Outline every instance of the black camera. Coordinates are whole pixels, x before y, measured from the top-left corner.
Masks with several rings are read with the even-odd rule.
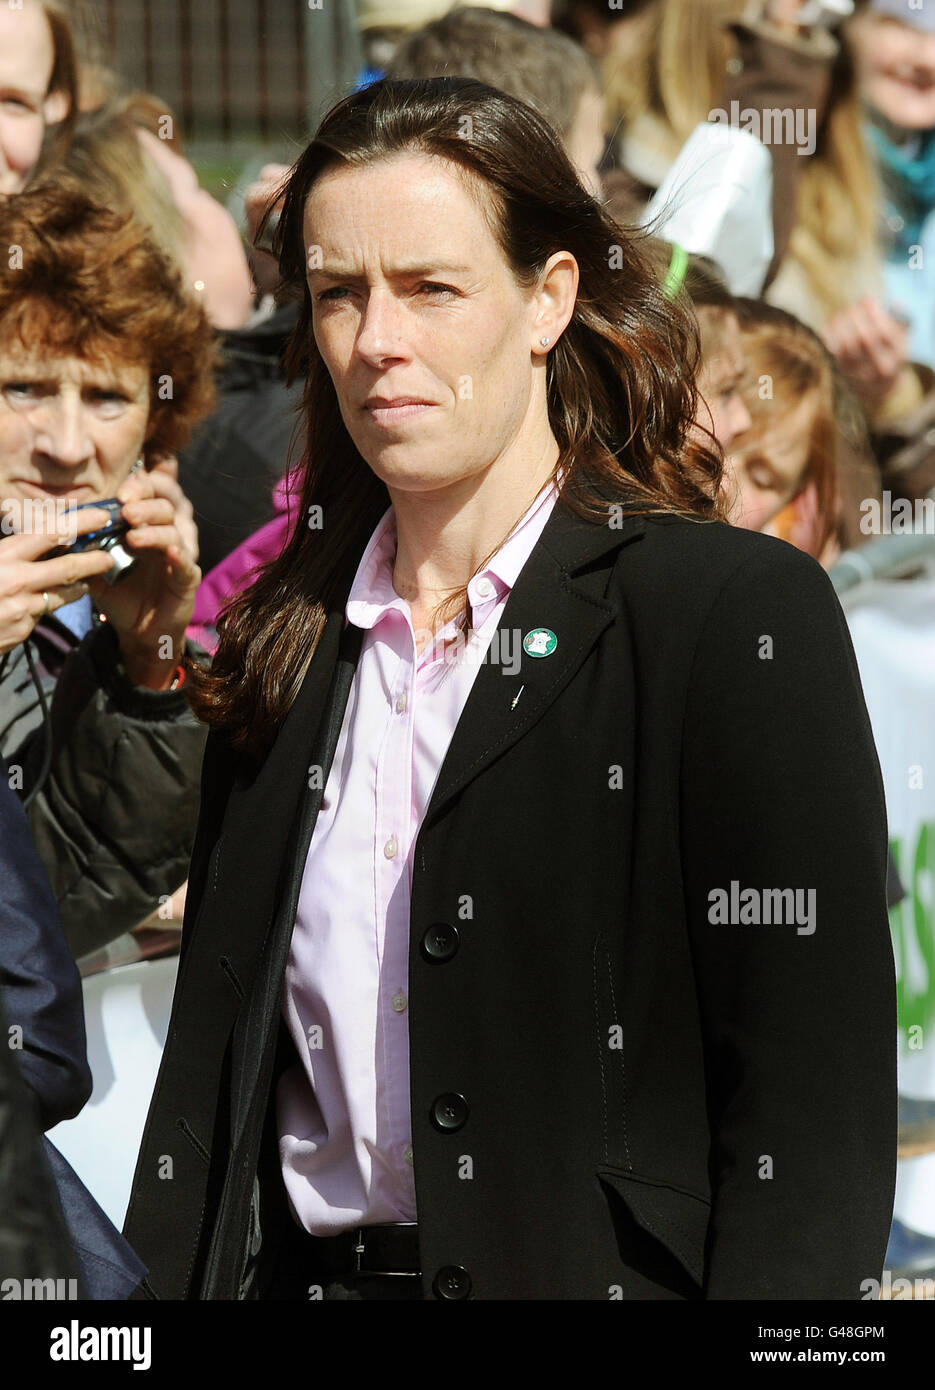
[[[121,543],[122,539],[131,528],[129,522],[119,516],[124,504],[115,498],[80,505],[74,510],[78,511],[96,508],[110,512],[111,521],[97,530],[79,536],[76,541],[65,549],[64,553],[83,553],[95,549],[105,550],[113,559],[113,568],[103,576],[108,583],[113,584],[126,576],[139,557],[125,548]]]

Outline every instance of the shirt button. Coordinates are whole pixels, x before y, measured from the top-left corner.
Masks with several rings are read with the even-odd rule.
[[[481,577],[477,582],[476,587],[476,591],[479,597],[483,599],[489,598],[494,592],[494,585],[487,577]]]
[[[395,706],[396,712],[401,713],[405,711],[407,707],[408,700],[406,692],[404,690],[397,698]]]
[[[401,991],[393,996],[391,1003],[393,1008],[396,1012],[400,1013],[406,1010],[408,1003],[407,997]]]
[[[405,1162],[411,1166],[413,1166],[413,1149],[411,1145],[406,1147],[403,1155]]]
[[[395,836],[391,836],[386,842],[384,846],[384,855],[389,859],[394,858],[397,852],[397,842]]]

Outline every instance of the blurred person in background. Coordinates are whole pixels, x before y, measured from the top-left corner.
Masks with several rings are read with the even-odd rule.
[[[695,426],[709,430],[727,457],[739,434],[749,427],[750,418],[742,391],[743,379],[746,368],[739,326],[731,295],[716,266],[705,257],[692,256],[685,275],[684,290],[691,302],[699,325],[701,357],[697,380],[699,403]]]
[[[220,330],[243,328],[253,310],[254,288],[241,236],[230,213],[199,184],[196,171],[180,151],[174,115],[155,97],[135,92],[77,117],[67,148],[48,176],[53,179],[59,171],[83,187],[93,201],[119,212],[132,214],[148,229],[157,245],[177,264],[188,292],[198,297],[211,324]],[[159,132],[174,132],[170,140]]]
[[[718,455],[727,455],[737,436],[749,427],[750,419],[742,390],[746,368],[739,326],[732,295],[720,267],[711,257],[685,253],[682,248],[653,234],[646,234],[643,242],[667,298],[690,313],[698,328],[700,353],[696,374],[697,402],[693,427],[697,438],[713,441]],[[722,468],[717,481],[721,490],[725,487],[726,478]]]
[[[768,113],[803,114],[813,126],[794,133],[780,122],[779,129],[760,127],[772,157],[774,255],[766,280],[763,298],[790,312],[821,335],[837,355],[871,417],[894,418],[919,402],[919,385],[906,358],[906,327],[886,309],[879,218],[880,187],[866,137],[855,62],[846,27],[835,37],[825,26],[800,24],[808,0],[698,0],[689,6],[680,0],[657,0],[651,20],[640,32],[642,47],[629,55],[630,93],[616,148],[620,170],[605,177],[618,217],[638,217],[697,124],[712,119],[712,112]],[[874,327],[873,351],[855,341],[854,323]]]
[[[935,8],[930,2],[916,9],[904,0],[872,0],[847,28],[856,53],[859,83],[867,118],[866,131],[879,165],[884,197],[884,272],[888,302],[909,324],[908,355],[914,361],[935,369],[935,102]],[[874,324],[856,320],[851,326],[853,340],[840,346],[853,352],[864,339],[868,352],[876,347]]]
[[[479,6],[458,6],[402,39],[387,66],[388,77],[409,78],[456,75],[472,77],[505,91],[539,110],[557,131],[584,184],[594,196],[602,196],[598,168],[605,148],[604,106],[599,65],[578,43],[558,31],[539,28],[514,15]]]
[[[805,144],[788,138],[784,125],[768,140],[773,166],[773,219],[775,250],[763,297],[818,332],[837,359],[866,413],[874,440],[883,432],[920,437],[935,420],[935,379],[926,364],[909,361],[907,322],[897,306],[889,306],[881,240],[881,189],[862,104],[852,30],[863,21],[862,9],[833,36],[824,25],[802,25],[806,0],[699,0],[690,6],[675,0],[658,0],[651,23],[642,30],[643,49],[632,54],[628,69],[632,76],[630,105],[618,142],[619,161],[631,182],[628,196],[621,196],[620,173],[605,176],[619,214],[637,215],[660,182],[695,125],[735,102],[739,111],[804,113],[815,124]]]
[[[46,159],[53,158],[67,142],[70,128],[77,112],[78,72],[73,37],[65,10],[53,0],[22,0],[22,4],[0,4],[0,197],[20,192]]]
[[[214,412],[199,426],[179,456],[179,481],[192,503],[199,534],[201,564],[205,576],[215,571],[250,537],[281,513],[279,493],[283,479],[295,459],[301,391],[297,384],[287,385],[283,357],[298,318],[298,306],[290,295],[280,290],[278,266],[268,247],[268,237],[258,243],[258,232],[267,209],[275,207],[289,167],[270,163],[246,190],[245,211],[253,277],[260,295],[260,302],[246,326],[221,333],[217,379],[218,399]]]
[[[747,371],[743,388],[752,423],[732,451],[731,470],[738,489],[736,524],[776,534],[810,553],[829,569],[843,551],[857,547],[868,539],[860,527],[862,502],[881,496],[881,476],[870,451],[866,428],[849,388],[828,349],[813,331],[785,311],[753,299],[737,297],[735,301]]]
[[[0,562],[0,749],[15,773],[72,951],[79,957],[140,924],[185,878],[197,813],[199,770],[205,731],[192,716],[183,691],[185,634],[200,576],[191,509],[175,480],[173,453],[212,404],[212,332],[196,299],[185,291],[177,272],[135,221],[97,206],[79,188],[54,182],[0,203],[0,244],[21,247],[22,255],[0,271],[0,495],[4,507]],[[65,527],[86,531],[102,520],[97,510],[76,518],[71,506],[117,497],[130,529],[123,542],[138,562],[113,585],[103,577],[112,562],[103,551],[53,557]]]
[[[849,273],[872,285],[874,238],[874,184],[860,137],[860,117],[852,80],[848,86],[846,53],[824,27],[807,28],[796,21],[807,0],[694,0],[654,0],[628,51],[619,51],[613,61],[623,73],[615,152],[618,168],[608,180],[621,221],[637,217],[661,183],[692,130],[716,111],[762,112],[772,108],[791,108],[813,115],[816,152],[810,157],[799,153],[801,146],[792,139],[772,141],[774,256],[765,282],[769,287],[778,275],[792,276],[786,261],[798,248],[793,233],[801,223],[818,242],[812,263],[823,249],[825,271],[843,256]],[[807,282],[802,291],[809,300],[820,291]]]
[[[457,5],[457,0],[356,0],[355,9],[358,28],[362,39],[366,65],[358,80],[358,88],[384,76],[400,43],[406,35],[442,17]],[[551,21],[552,0],[489,0],[485,7],[490,10],[511,13],[537,27],[547,28]]]

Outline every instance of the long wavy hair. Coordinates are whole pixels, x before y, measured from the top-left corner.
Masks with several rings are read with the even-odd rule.
[[[699,356],[698,329],[684,304],[668,302],[639,233],[620,227],[584,189],[553,128],[527,104],[471,78],[444,77],[425,79],[383,79],[341,100],[325,117],[314,139],[290,171],[274,243],[284,284],[301,298],[301,314],[285,358],[290,380],[306,375],[303,403],[306,448],[298,478],[297,520],[279,557],[262,567],[251,586],[225,606],[218,621],[219,643],[210,672],[187,661],[189,701],[200,720],[225,730],[233,748],[261,759],[297,695],[341,583],[349,580],[378,521],[391,503],[387,487],[361,456],[345,427],[332,379],[315,343],[302,220],[310,191],[322,172],[336,166],[364,167],[400,153],[431,154],[459,167],[474,197],[486,197],[488,223],[519,287],[533,291],[551,254],[566,249],[579,266],[579,288],[573,316],[546,359],[548,416],[560,452],[553,474],[564,503],[587,520],[608,524],[608,495],[630,512],[668,512],[699,520],[726,520],[720,489],[722,459],[715,441],[690,435],[696,404],[694,373]],[[467,582],[432,615],[437,622],[467,610]],[[317,530],[301,524],[319,505],[328,524]],[[481,572],[501,541],[475,571]]]

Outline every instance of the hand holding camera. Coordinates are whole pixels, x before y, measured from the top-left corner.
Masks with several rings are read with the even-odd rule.
[[[110,572],[113,562],[106,552],[96,548],[77,550],[68,547],[76,534],[79,540],[107,525],[111,518],[108,513],[95,505],[78,509],[66,533],[60,516],[58,528],[52,527],[48,511],[39,510],[40,526],[27,532],[5,535],[0,540],[0,653],[6,652],[26,640],[44,615],[76,600],[89,592],[88,582]]]
[[[184,652],[186,627],[191,620],[196,592],[202,576],[195,558],[195,531],[190,518],[191,508],[171,470],[158,467],[128,476],[113,499],[122,505],[118,516],[110,515],[104,538],[134,560],[115,583],[99,572],[87,584],[100,612],[111,625],[119,641],[124,666],[132,683],[158,690],[169,689]],[[112,528],[115,520],[129,527],[122,533]],[[97,552],[112,560],[115,552]],[[118,565],[126,561],[117,556]]]

